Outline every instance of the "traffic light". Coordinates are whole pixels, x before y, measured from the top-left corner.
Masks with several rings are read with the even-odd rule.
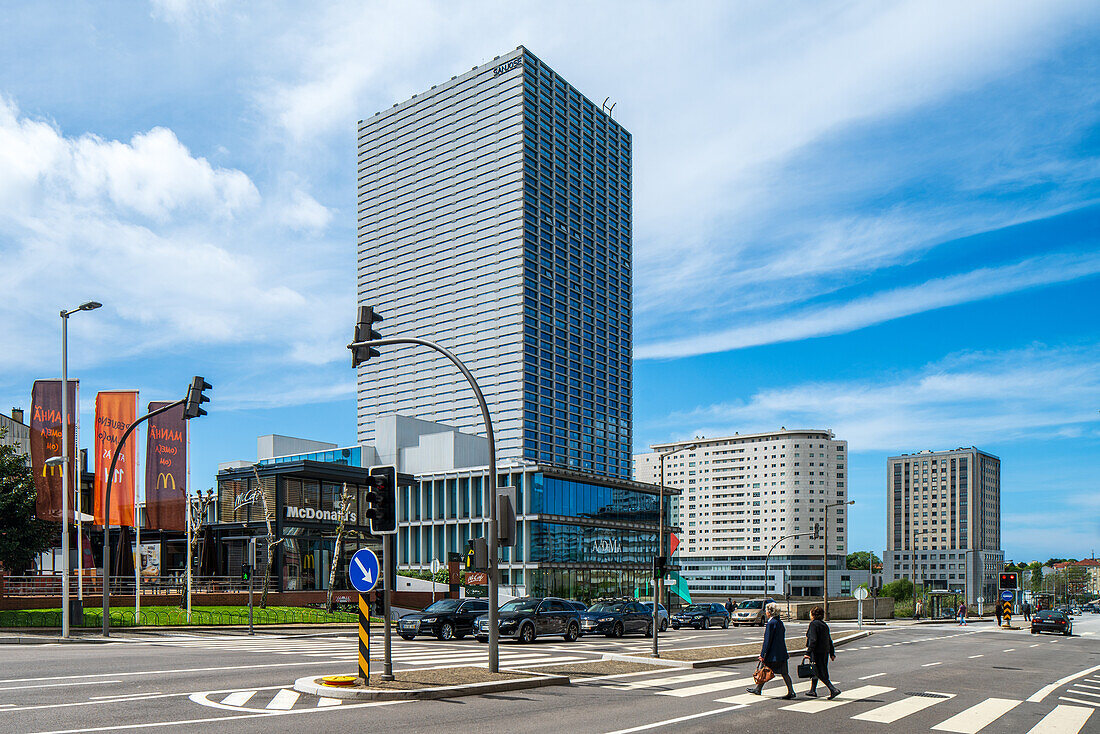
[[[821,524],[815,522],[814,529],[814,533],[811,539],[816,540],[822,538],[821,531]]]
[[[252,566],[249,564],[243,564],[241,568],[241,580],[246,582],[250,580],[252,570]]]
[[[371,533],[376,535],[397,533],[397,500],[396,496],[397,480],[397,471],[394,465],[372,467],[368,478],[365,499],[368,506],[364,513],[365,517],[369,519]]]
[[[653,570],[655,578],[659,579],[663,579],[665,574],[665,568],[667,561],[667,557],[663,556],[654,556],[654,568]]]
[[[184,419],[189,419],[207,415],[207,411],[201,408],[202,403],[209,402],[210,398],[203,394],[203,390],[212,390],[212,386],[208,383],[200,376],[194,376],[191,384],[188,389],[184,405]]]
[[[1000,574],[1000,589],[1016,590],[1018,587],[1018,574],[1015,572],[1006,572]]]
[[[483,571],[488,569],[488,546],[486,538],[482,537],[472,538],[467,541],[467,553],[465,559],[465,570],[470,571]]]
[[[369,306],[359,306],[358,318],[354,333],[353,343],[377,340],[382,338],[379,332],[375,330],[374,324],[383,320],[382,316],[374,312],[373,307]],[[364,346],[349,346],[352,353],[352,363],[353,369],[373,358],[379,356],[379,352],[375,348]]]

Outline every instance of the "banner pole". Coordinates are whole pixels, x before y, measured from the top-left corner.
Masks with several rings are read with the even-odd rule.
[[[80,486],[80,472],[78,468],[74,484],[77,536],[78,599],[83,609],[83,572],[82,561],[83,543],[81,513],[82,509]],[[76,389],[77,404],[74,411],[75,431],[76,439],[73,447],[79,447],[79,383]],[[79,448],[75,448],[78,456],[80,453]]]
[[[190,480],[190,438],[189,425],[185,425],[187,446],[186,455],[186,493],[185,491],[187,526],[186,555],[186,590],[187,598],[186,613],[187,623],[190,624],[192,620],[192,539],[192,510],[190,496],[191,485]],[[200,500],[200,508],[202,507]]]
[[[140,625],[141,621],[140,605],[142,552],[140,530],[141,523],[140,516],[140,507],[138,503],[138,484],[137,479],[140,475],[139,467],[140,461],[135,445],[135,464],[133,474],[134,492],[133,496],[135,535],[135,552],[134,556],[135,566],[135,624]],[[135,444],[139,443],[135,437]]]

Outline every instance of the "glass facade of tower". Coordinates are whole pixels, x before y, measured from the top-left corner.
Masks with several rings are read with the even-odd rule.
[[[631,256],[631,138],[626,129],[527,51],[523,55],[524,329],[523,458],[584,469],[617,477],[630,477],[632,391]]]

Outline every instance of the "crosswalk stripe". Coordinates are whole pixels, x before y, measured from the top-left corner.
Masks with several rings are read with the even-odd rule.
[[[754,684],[754,679],[750,677],[732,680],[722,681],[706,684],[675,689],[667,691],[657,691],[658,695],[678,697],[688,697],[728,690],[734,688]]]
[[[1081,730],[1093,712],[1091,709],[1077,706],[1058,705],[1033,727],[1027,734],[1075,734]]]
[[[622,683],[617,683],[612,687],[624,689],[634,689],[658,687],[702,680],[714,679],[736,675],[732,672],[702,672],[690,674],[660,677]]]
[[[977,734],[980,730],[1020,704],[1019,700],[996,698],[989,698],[930,728],[933,730],[953,732],[957,734]]]
[[[243,706],[258,692],[254,690],[249,691],[241,691],[232,693],[222,699],[221,703],[232,706]]]
[[[941,702],[953,698],[955,694],[945,694],[944,697],[912,696],[890,703],[851,717],[852,719],[882,723],[892,723],[906,716],[916,713]]]
[[[1069,702],[1087,705],[1097,708],[1100,708],[1100,702],[1095,702],[1087,701],[1071,697],[1059,696],[1059,700],[1069,701]]]
[[[758,702],[762,700],[775,700],[780,699],[787,692],[781,685],[769,691],[765,691],[760,695],[751,694],[747,692],[734,696],[716,699],[715,703],[737,704],[747,706]],[[794,683],[794,689],[796,693],[802,693],[810,689],[810,681]]]
[[[317,707],[326,707],[340,705],[342,700],[333,698],[325,697],[320,697],[317,703]]]
[[[895,690],[893,687],[867,685],[842,694],[834,699],[821,698],[802,702],[783,707],[781,709],[806,713],[816,713],[828,710],[845,704],[864,699],[877,695]]]
[[[287,689],[280,689],[266,707],[267,709],[282,710],[290,710],[298,699],[300,695],[298,692]]]
[[[1093,697],[1100,698],[1100,694],[1088,692],[1089,691],[1081,690],[1081,686],[1073,686],[1067,692],[1077,695],[1083,695]]]

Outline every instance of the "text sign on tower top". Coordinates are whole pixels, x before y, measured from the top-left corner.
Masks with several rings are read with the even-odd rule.
[[[373,589],[378,582],[380,565],[376,556],[371,550],[363,548],[357,551],[353,556],[349,565],[348,575],[351,585],[360,593],[367,593]]]

